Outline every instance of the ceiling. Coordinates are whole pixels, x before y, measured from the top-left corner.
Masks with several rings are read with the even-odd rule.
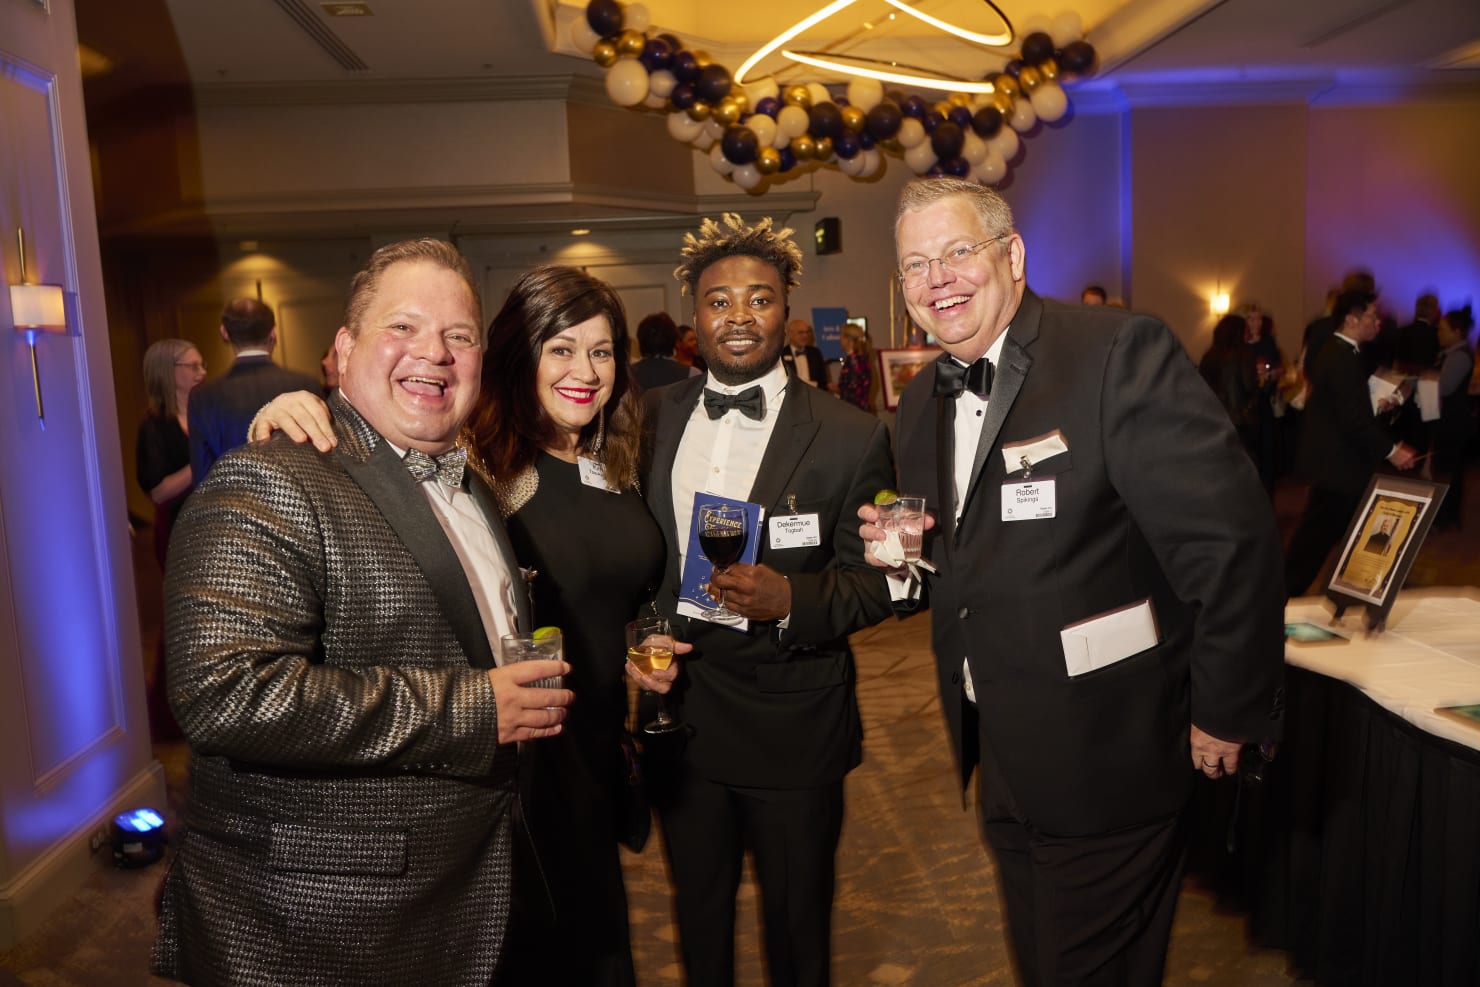
[[[306,0],[130,0],[76,0],[81,41],[103,59],[87,80],[89,109],[144,88],[179,85],[452,79],[601,73],[589,58],[574,53],[568,23],[583,15],[584,3],[563,0],[366,0],[369,16],[326,16],[326,8],[345,5]],[[1075,0],[1074,10],[1102,59],[1097,88],[1312,81],[1325,85],[1480,85],[1480,3],[1475,0]],[[968,77],[995,71],[1010,54],[963,43],[901,16],[889,25],[884,0],[857,0],[792,45],[820,50],[846,38],[834,50],[890,58]],[[692,48],[703,48],[733,70],[755,48],[820,5],[792,0],[748,0],[732,5],[706,0],[646,0],[654,31],[671,31]],[[983,0],[917,0],[917,8],[969,30],[992,31],[998,23]],[[1057,3],[1042,8],[1033,0],[998,0],[1020,33],[1067,11]]]

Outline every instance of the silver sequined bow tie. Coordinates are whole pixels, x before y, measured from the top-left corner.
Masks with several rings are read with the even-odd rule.
[[[419,450],[410,449],[403,458],[403,462],[410,473],[416,480],[421,481],[434,477],[451,488],[458,489],[462,487],[466,463],[466,450],[462,448],[456,448],[435,458]]]

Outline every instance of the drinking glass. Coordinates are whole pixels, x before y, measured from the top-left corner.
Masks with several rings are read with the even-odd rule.
[[[673,641],[669,620],[660,616],[638,618],[625,625],[627,658],[639,671],[649,675],[655,670],[665,670],[670,667],[673,657]],[[668,711],[665,694],[655,693],[658,703],[657,718],[643,726],[643,732],[650,734],[663,734],[682,729],[682,723]]]
[[[892,504],[882,506],[879,511],[879,527],[886,531],[893,531],[898,537],[906,562],[920,562],[924,525],[924,497],[901,494]]]
[[[701,549],[716,571],[722,572],[739,559],[743,551],[747,536],[745,511],[741,508],[723,504],[704,504],[699,507],[698,536]],[[726,608],[722,589],[717,608],[709,612],[708,619],[717,623],[737,623],[744,618]]]
[[[560,631],[549,628],[542,628],[537,639],[534,634],[503,635],[500,640],[503,663],[507,665],[513,662],[532,659],[563,659],[563,639]],[[529,682],[527,687],[556,689],[564,688],[562,676],[558,675]]]

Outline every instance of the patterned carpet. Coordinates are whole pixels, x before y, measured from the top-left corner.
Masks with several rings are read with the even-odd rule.
[[[1012,983],[991,864],[979,841],[973,807],[963,805],[955,784],[938,707],[928,645],[927,616],[877,626],[856,636],[860,702],[865,724],[865,761],[847,780],[848,809],[839,859],[834,934],[834,982],[840,985],[991,985]],[[72,900],[39,931],[0,957],[0,986],[91,987],[166,983],[147,975],[147,954],[154,930],[153,897],[163,870],[157,866],[133,872],[99,867]],[[1247,945],[1242,916],[1221,909],[1213,895],[1190,881],[1183,888],[1169,959],[1167,984],[1221,987],[1270,987],[1300,983],[1287,972],[1284,954]],[[659,833],[643,854],[624,856],[639,984],[655,987],[682,983]],[[1409,585],[1480,584],[1480,544],[1476,484],[1472,478],[1468,531],[1433,536],[1415,566]],[[747,875],[737,930],[739,987],[762,987],[758,918]],[[172,815],[183,793],[184,745],[161,745],[155,749],[170,778]],[[157,575],[145,551],[138,554],[141,610],[158,614]],[[1300,509],[1300,491],[1282,488],[1275,506],[1287,533]],[[157,627],[145,617],[145,650],[152,648]]]

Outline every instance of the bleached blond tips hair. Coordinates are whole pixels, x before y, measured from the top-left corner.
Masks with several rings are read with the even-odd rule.
[[[706,217],[701,223],[698,234],[686,233],[681,251],[682,263],[673,271],[685,295],[693,295],[699,278],[705,270],[720,260],[734,256],[753,256],[769,264],[777,270],[785,287],[789,291],[799,287],[802,267],[802,252],[792,237],[794,231],[789,228],[776,230],[770,217],[761,218],[753,225],[747,225],[737,213],[724,213],[720,221]]]

